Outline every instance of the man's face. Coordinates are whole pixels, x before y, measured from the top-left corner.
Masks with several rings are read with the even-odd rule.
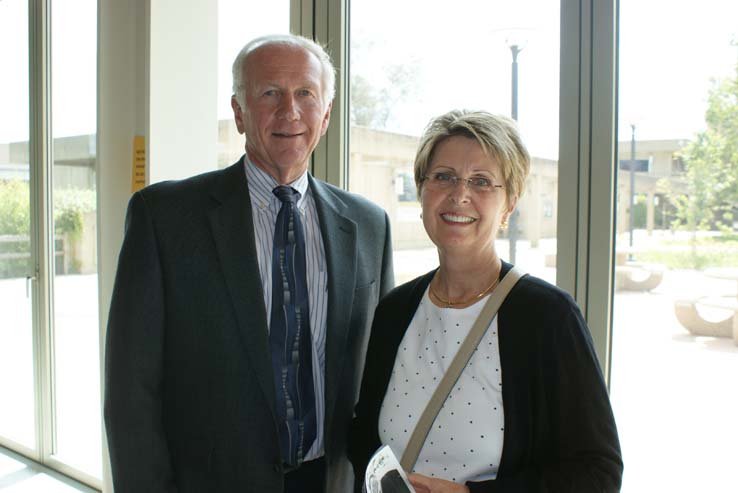
[[[322,68],[319,60],[312,54],[301,48],[281,45],[267,45],[256,50],[249,55],[245,63],[248,75],[245,90],[246,108],[241,108],[234,97],[231,102],[238,131],[246,135],[246,151],[252,161],[282,184],[292,182],[307,169],[309,159],[321,136],[325,134],[329,121],[331,105],[325,102],[323,97]]]

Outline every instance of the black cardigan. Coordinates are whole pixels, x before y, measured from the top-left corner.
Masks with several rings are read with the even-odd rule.
[[[526,275],[513,288],[501,307],[498,316],[505,435],[500,466],[495,480],[466,484],[474,492],[619,492],[623,468],[617,431],[606,388],[587,326],[574,300],[564,291],[538,278]],[[360,491],[368,460],[381,445],[377,429],[380,410],[394,364],[398,347],[435,270],[394,289],[381,300],[375,312],[360,395],[349,439],[349,457],[353,463],[356,477],[356,492]],[[512,266],[503,262],[503,276]]]

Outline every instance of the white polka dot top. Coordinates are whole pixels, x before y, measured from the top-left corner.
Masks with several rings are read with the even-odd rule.
[[[476,350],[444,404],[431,428],[414,468],[415,472],[460,483],[492,479],[496,477],[502,452],[504,432],[504,417],[501,388],[502,382],[498,340],[497,317],[496,315]],[[399,347],[379,418],[379,435],[382,443],[389,445],[399,460],[402,455],[417,422],[449,365],[487,300],[488,296],[471,306],[463,309],[440,308],[431,303],[427,289]]]

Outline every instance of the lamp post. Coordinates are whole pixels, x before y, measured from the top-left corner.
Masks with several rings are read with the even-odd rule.
[[[517,56],[523,48],[519,44],[515,43],[509,45],[512,56],[512,78],[511,83],[512,91],[511,116],[516,122],[518,119],[518,69]],[[519,213],[517,209],[509,216],[508,232],[509,246],[509,260],[513,265],[516,261],[516,245],[518,233],[518,219]]]
[[[635,124],[631,122],[631,156],[629,168],[630,187],[629,206],[629,247],[632,249],[634,242],[634,215],[635,193],[635,176],[636,154],[635,129]]]

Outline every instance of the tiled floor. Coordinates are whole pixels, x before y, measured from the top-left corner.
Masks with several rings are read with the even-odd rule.
[[[50,470],[41,465],[27,459],[0,446],[0,492],[5,493],[97,493],[97,491]]]

